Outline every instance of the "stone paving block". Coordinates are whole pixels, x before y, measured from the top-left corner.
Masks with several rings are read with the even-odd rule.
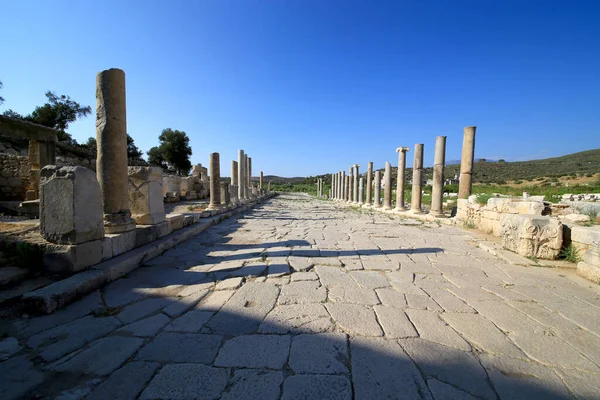
[[[276,277],[288,274],[290,273],[290,266],[286,263],[269,263],[267,274],[268,277]]]
[[[13,337],[7,337],[0,341],[0,361],[3,361],[9,358],[13,355],[17,353],[21,350],[21,346],[19,344],[17,339]]]
[[[287,361],[290,347],[290,336],[284,335],[247,335],[236,337],[225,342],[220,351],[213,365],[225,367],[262,368],[277,369],[281,369]]]
[[[431,378],[427,380],[428,386],[435,400],[476,400],[476,398],[463,391],[456,388],[448,384],[441,382],[436,379]]]
[[[317,281],[301,281],[290,283],[282,287],[280,295],[277,302],[282,305],[291,304],[321,303],[326,301],[327,297],[327,290]]]
[[[80,348],[96,339],[105,335],[117,329],[121,324],[116,318],[112,317],[100,318],[96,318],[92,316],[88,316],[63,325],[59,326],[48,331],[42,332],[30,338],[26,345],[32,348],[39,349],[43,348],[39,354],[45,361],[53,361],[71,352]]]
[[[318,278],[317,274],[311,271],[312,272],[296,272],[291,275],[291,280],[292,282],[301,281],[313,281],[318,280]]]
[[[208,327],[216,333],[229,335],[233,336],[252,333],[256,332],[261,322],[268,313],[275,305],[280,290],[275,285],[267,283],[255,283],[251,282],[243,285],[208,323]]]
[[[158,363],[146,362],[130,362],[110,375],[108,379],[93,390],[86,400],[104,400],[108,399],[115,400],[126,400],[135,399],[146,386],[160,366]]]
[[[116,336],[99,339],[91,344],[88,348],[80,352],[73,356],[68,356],[56,362],[47,368],[59,372],[83,373],[98,376],[102,376],[110,374],[117,369],[142,346],[144,340],[139,338],[119,337]]]
[[[292,249],[292,256],[295,257],[320,257],[320,251],[321,250],[317,249],[297,248],[299,249]]]
[[[398,308],[402,309],[408,307],[405,299],[404,294],[392,288],[384,288],[382,289],[378,289],[375,291],[382,304],[386,306]]]
[[[336,256],[321,256],[319,257],[313,258],[315,265],[328,266],[338,267],[342,267],[342,263],[338,257]],[[320,252],[323,253],[323,251]]]
[[[314,265],[312,258],[306,257],[290,256],[288,259],[289,264],[295,271],[299,271],[301,272],[310,270]]]
[[[391,281],[392,287],[401,293],[405,294],[421,295],[425,295],[426,293],[420,288],[414,284],[413,283],[403,282]]]
[[[220,310],[227,301],[232,297],[235,292],[234,290],[226,290],[222,291],[215,291],[209,294],[198,304],[194,308],[195,310],[216,312]]]
[[[265,282],[280,286],[287,285],[290,281],[290,277],[289,275],[287,276],[283,276],[267,278]]]
[[[295,375],[287,378],[284,382],[282,400],[326,399],[331,400],[352,400],[352,393],[351,384],[347,377],[341,376],[313,375]]]
[[[267,268],[267,264],[248,264],[237,270],[229,272],[228,277],[246,277],[244,278],[255,277],[264,275]]]
[[[352,278],[346,272],[339,268],[326,266],[316,266],[315,270],[318,275],[323,286],[327,287],[334,286],[346,286],[353,287],[357,285]]]
[[[141,400],[156,400],[160,399],[179,400],[187,400],[200,398],[209,399],[218,399],[224,391],[229,379],[229,370],[225,368],[216,368],[198,364],[186,363],[182,364],[165,365],[154,378],[142,393],[139,398]]]
[[[401,338],[414,337],[418,336],[417,332],[404,312],[399,309],[382,305],[376,305],[374,308],[379,322],[384,331],[384,336],[387,338]]]
[[[355,271],[348,273],[360,287],[367,289],[375,289],[387,287],[391,286],[383,273],[376,271]]]
[[[367,305],[375,305],[380,303],[375,291],[371,289],[365,289],[358,287],[355,283],[351,286],[333,286],[329,288],[328,298],[331,302],[340,303],[349,303]]]
[[[399,271],[385,272],[384,274],[390,282],[405,283],[413,283],[415,274],[413,272],[401,270]]]
[[[138,352],[136,360],[141,361],[155,361],[165,363],[173,363],[177,362],[184,363],[189,362],[209,364],[212,363],[221,345],[222,338],[216,335],[212,335],[185,333],[163,332]]]
[[[284,379],[283,373],[279,371],[274,371],[254,369],[243,369],[235,371],[233,376],[229,381],[230,388],[225,392],[221,398],[223,400],[236,400],[240,399],[253,400],[275,400],[279,399],[281,385]]]
[[[327,303],[326,307],[332,317],[343,330],[349,333],[361,336],[381,336],[384,334],[376,320],[375,315],[373,310],[361,305],[337,303]]]
[[[375,270],[392,271],[400,269],[400,264],[397,262],[392,262],[387,256],[383,255],[362,255],[360,256],[363,268],[366,270]]]
[[[565,369],[556,369],[555,371],[561,378],[564,383],[568,388],[570,392],[574,394],[579,399],[596,399],[600,398],[600,387],[597,382],[600,376],[596,374],[591,374],[577,370]]]
[[[188,312],[182,316],[176,319],[164,329],[167,331],[182,332],[191,333],[196,333],[200,331],[208,321],[214,315],[213,311],[192,310]]]
[[[280,334],[293,333],[318,333],[331,331],[334,326],[329,314],[323,304],[306,304],[284,305],[277,306],[269,313],[261,324],[258,330],[259,333],[276,333]]]
[[[216,291],[225,290],[233,290],[237,289],[243,284],[244,278],[242,277],[238,277],[236,278],[231,278],[218,282],[215,288]]]
[[[170,321],[169,317],[168,317],[163,314],[159,314],[136,322],[125,326],[115,331],[115,334],[128,335],[139,337],[152,337]]]
[[[412,359],[418,366],[423,375],[428,378],[432,377],[449,384],[476,397],[492,400],[497,398],[495,393],[488,383],[486,372],[480,364],[478,360],[472,353],[462,351],[452,347],[448,347],[421,339],[400,339],[399,342]]]
[[[291,347],[289,365],[296,374],[340,374],[349,372],[347,366],[349,362],[347,336],[339,333],[327,333],[325,334],[305,334],[296,336],[293,338]]]
[[[406,293],[405,296],[408,306],[408,308],[412,309],[425,310],[438,311],[442,311],[442,308],[429,296],[425,294],[416,294]]]
[[[462,300],[457,297],[445,288],[426,288],[425,291],[430,295],[432,299],[444,309],[444,311],[449,312],[472,313],[476,311]]]
[[[362,260],[358,257],[339,257],[339,259],[345,269],[349,271],[356,270],[363,270]]]
[[[25,354],[0,363],[0,398],[7,400],[19,399],[32,389],[41,384],[44,380],[44,375],[40,372],[34,369],[34,365]]]
[[[128,306],[123,309],[116,317],[124,323],[128,324],[155,313],[168,306],[174,303],[174,299],[162,298],[154,298],[150,299],[146,299]]]
[[[462,337],[447,324],[439,318],[439,314],[431,311],[411,309],[407,309],[406,312],[411,321],[415,326],[421,338],[448,346],[454,347],[464,351],[470,351],[471,347]]]
[[[205,297],[208,295],[209,291],[207,290],[203,290],[190,295],[185,297],[177,298],[173,298],[173,303],[163,309],[162,312],[172,317],[177,317],[184,313],[197,304]]]
[[[410,399],[427,399],[432,400],[425,383],[414,363],[396,342],[377,338],[351,338],[350,343],[350,350],[352,357],[352,378],[354,389],[354,394],[357,399],[380,399],[387,398]]]

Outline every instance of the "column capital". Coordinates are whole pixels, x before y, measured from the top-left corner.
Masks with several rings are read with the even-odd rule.
[[[396,152],[406,152],[410,151],[410,148],[408,147],[398,147],[396,150]]]

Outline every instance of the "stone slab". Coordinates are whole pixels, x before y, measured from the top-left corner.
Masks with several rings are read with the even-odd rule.
[[[161,364],[149,362],[131,362],[126,364],[121,368],[116,371],[105,381],[93,390],[86,400],[104,400],[108,399],[115,400],[125,400],[136,399],[159,368]]]
[[[186,333],[164,332],[157,336],[154,340],[141,349],[136,357],[137,361],[155,361],[163,363],[186,363],[191,362],[209,364],[213,362],[221,345],[222,337],[215,335],[198,334]]]
[[[287,361],[290,347],[290,336],[284,335],[245,335],[243,336],[238,336],[225,342],[220,351],[215,362],[215,366],[228,367],[257,368],[281,369]]]

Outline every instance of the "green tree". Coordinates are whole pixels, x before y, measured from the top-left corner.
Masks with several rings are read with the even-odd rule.
[[[143,153],[139,148],[135,145],[134,140],[128,133],[127,136],[127,155],[128,159],[142,159]],[[94,153],[98,152],[97,151],[97,143],[96,138],[90,137],[85,144],[81,145]]]
[[[4,99],[1,95],[0,97],[0,104],[1,106],[4,102]],[[3,84],[1,80],[0,82],[0,89],[4,88],[3,87]]]
[[[188,175],[192,167],[191,161],[189,159],[192,154],[192,150],[189,144],[189,139],[186,133],[181,131],[168,128],[163,130],[159,138],[160,146],[151,148],[148,152],[148,163],[175,171],[179,175],[183,176]]]
[[[91,151],[89,152],[96,153],[97,151],[97,143],[96,138],[92,137],[90,137],[85,144],[81,145]]]

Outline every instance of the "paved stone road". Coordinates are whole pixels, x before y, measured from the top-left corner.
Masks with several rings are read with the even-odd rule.
[[[5,338],[0,347],[0,357],[9,359],[0,364],[0,399],[32,396],[37,398],[140,399],[381,399],[385,398],[424,399],[600,398],[600,299],[598,287],[562,271],[511,266],[476,247],[469,232],[385,215],[354,211],[300,195],[283,195],[241,218],[228,220],[178,246],[129,275],[53,315],[14,322],[14,337]]]

